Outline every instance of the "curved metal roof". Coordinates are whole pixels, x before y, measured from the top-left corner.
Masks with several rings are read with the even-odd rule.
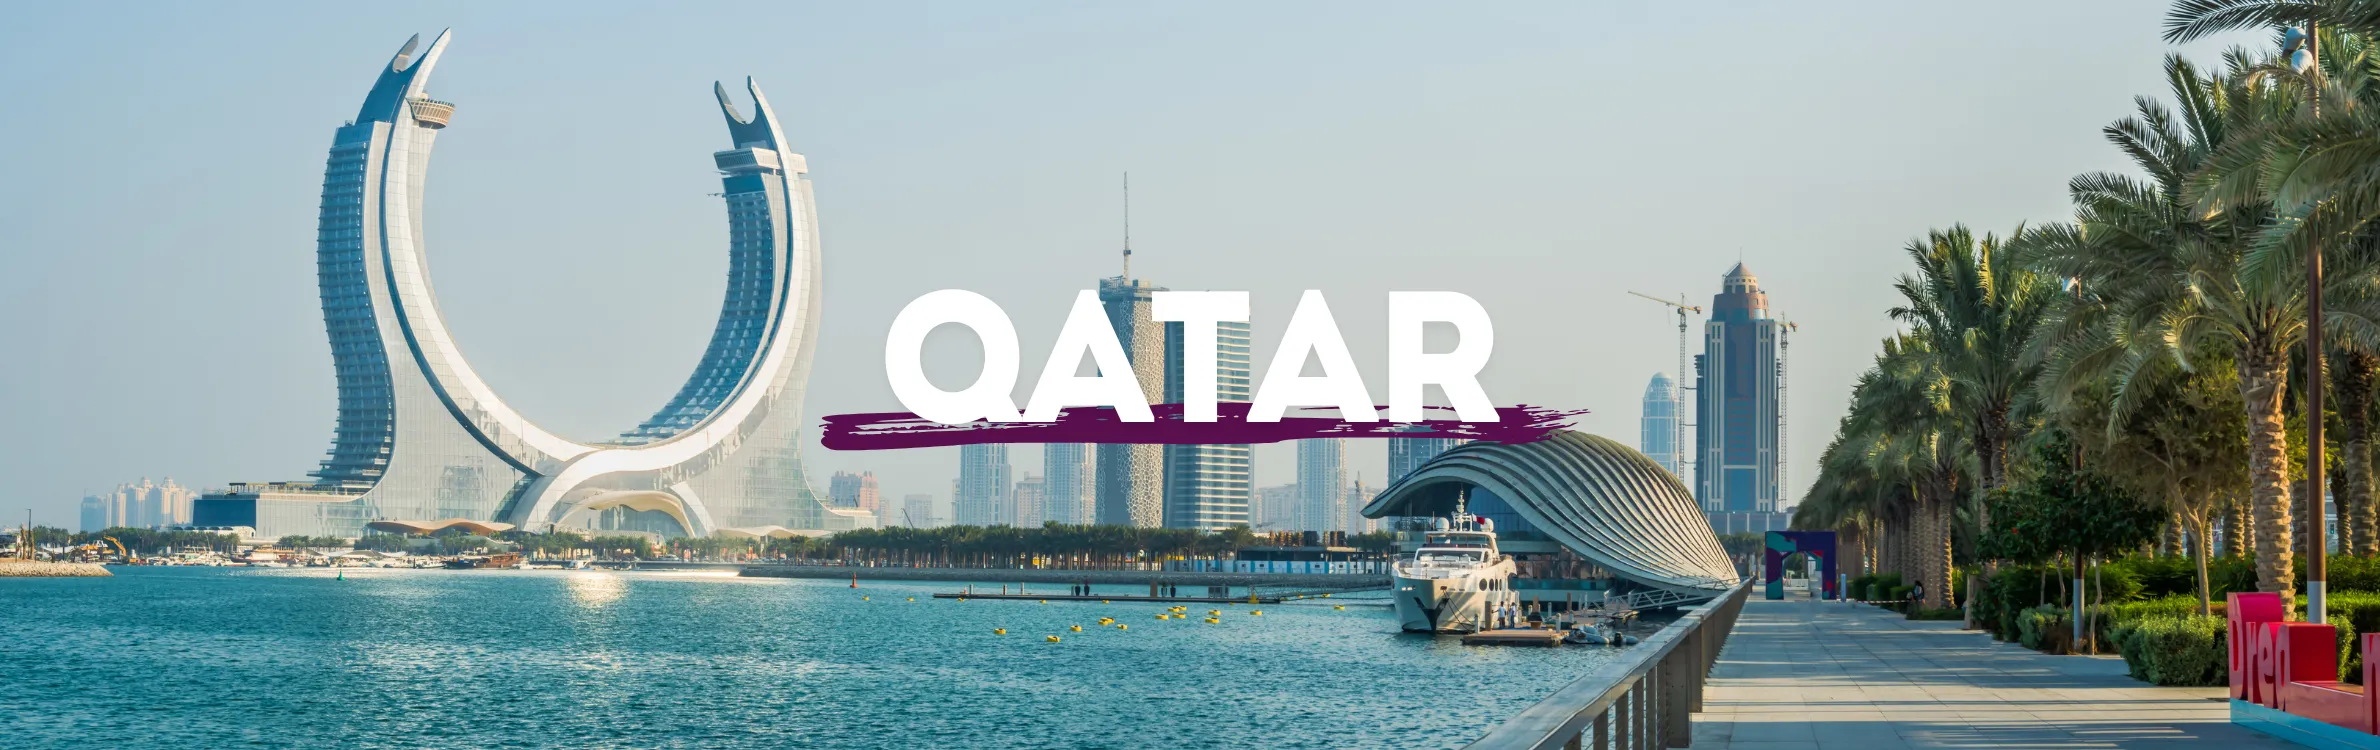
[[[484,536],[489,536],[514,529],[515,525],[499,522],[483,522],[462,518],[450,518],[442,520],[424,521],[391,519],[370,522],[365,525],[368,529],[391,533],[426,535],[434,534],[449,529],[457,529]]]
[[[1463,485],[1479,486],[1503,499],[1539,530],[1615,575],[1646,586],[1683,592],[1720,593],[1737,581],[1736,570],[1683,483],[1640,452],[1608,438],[1567,430],[1545,440],[1525,444],[1469,443],[1440,454],[1390,486],[1361,511],[1370,519],[1394,515],[1442,515],[1451,511],[1456,494]]]

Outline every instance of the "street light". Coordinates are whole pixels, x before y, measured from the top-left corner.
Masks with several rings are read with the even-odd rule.
[[[2307,559],[2306,622],[2317,624],[2326,623],[2327,522],[2326,518],[2325,461],[2323,439],[2324,352],[2322,334],[2323,317],[2321,244],[2318,238],[2309,244],[2306,271],[2307,284],[2306,297],[2307,311],[2306,356],[2309,367],[2305,381],[2308,434],[2307,493],[2308,531],[2304,549]],[[2318,27],[2310,22],[2304,30],[2285,29],[2281,49],[2291,67],[2307,76],[2311,114],[2319,119],[2321,110]]]

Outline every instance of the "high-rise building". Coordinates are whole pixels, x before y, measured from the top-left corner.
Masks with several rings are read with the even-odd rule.
[[[953,502],[953,512],[957,524],[979,526],[1014,525],[1010,472],[1006,444],[971,444],[961,446],[961,467],[957,490]]]
[[[1260,488],[1255,491],[1255,500],[1251,508],[1252,529],[1262,532],[1301,530],[1298,523],[1300,516],[1298,485],[1293,483]]]
[[[1767,299],[1756,278],[1740,262],[1724,276],[1722,291],[1715,296],[1706,326],[1705,351],[1696,359],[1698,368],[1695,476],[1696,494],[1706,514],[1776,514],[1779,491],[1777,479],[1778,325],[1770,316]]]
[[[881,500],[878,479],[870,472],[853,473],[838,471],[829,479],[828,504],[834,508],[859,512],[873,519],[875,527],[880,528],[890,525],[891,508]]]
[[[1640,450],[1674,476],[1684,479],[1679,470],[1680,460],[1678,398],[1674,383],[1665,373],[1654,373],[1643,396],[1640,423]]]
[[[1011,496],[1012,517],[1009,522],[1018,527],[1040,527],[1046,519],[1046,484],[1043,477],[1037,474],[1027,473],[1026,477],[1015,484]]]
[[[178,485],[169,477],[160,485],[144,477],[137,483],[123,483],[107,493],[85,497],[79,507],[79,521],[84,531],[94,531],[111,527],[156,528],[191,523],[195,500],[200,496],[196,491]]]
[[[1345,529],[1344,504],[1347,482],[1343,459],[1345,442],[1343,438],[1297,440],[1298,470],[1298,504],[1297,531],[1332,531]]]
[[[1153,444],[1097,444],[1096,517],[1097,523],[1159,528],[1164,522],[1164,446]],[[1152,318],[1153,293],[1164,290],[1129,276],[1129,251],[1127,242],[1125,275],[1101,279],[1099,295],[1113,329],[1133,369],[1132,374],[1149,403],[1162,403],[1165,390],[1165,329]]]
[[[1393,484],[1434,457],[1466,441],[1454,438],[1396,438],[1387,440],[1388,466],[1388,484]]]
[[[1083,525],[1093,523],[1096,488],[1092,445],[1080,443],[1054,443],[1044,445],[1044,512],[1046,519],[1066,524]]]
[[[1342,513],[1345,524],[1344,530],[1351,534],[1369,533],[1380,529],[1380,519],[1365,518],[1360,511],[1370,502],[1375,493],[1359,476],[1355,482],[1347,488]]]
[[[1164,526],[1213,531],[1249,523],[1248,507],[1252,491],[1252,451],[1248,445],[1164,445],[1165,471],[1163,483],[1165,499]],[[1245,321],[1220,321],[1215,332],[1216,398],[1219,403],[1243,403],[1250,400],[1250,324]],[[1185,403],[1188,378],[1204,375],[1187,372],[1186,338],[1181,322],[1166,322],[1165,403]]]
[[[936,528],[943,525],[942,520],[936,512],[934,498],[932,494],[910,494],[904,496],[902,507],[902,525],[918,528]]]
[[[830,530],[864,524],[860,514],[831,511],[818,497],[803,470],[797,433],[822,310],[822,260],[814,199],[803,155],[791,151],[759,86],[747,79],[753,109],[741,113],[723,86],[713,86],[730,138],[710,156],[722,182],[719,198],[729,230],[726,294],[710,343],[675,396],[650,418],[612,440],[581,442],[552,433],[508,406],[465,360],[435,301],[427,260],[424,212],[429,160],[457,107],[427,96],[426,85],[450,37],[442,33],[424,49],[415,36],[383,66],[355,118],[335,130],[321,187],[316,261],[320,298],[337,381],[337,419],[332,446],[309,483],[245,483],[199,500],[195,525],[255,527],[266,538],[291,534],[357,536],[373,521],[426,523],[453,518],[536,530],[576,528],[606,514],[625,518],[625,529],[704,537],[722,529],[772,526]],[[554,330],[584,331],[603,343],[602,331],[560,324]],[[571,247],[541,248],[567,260]]]

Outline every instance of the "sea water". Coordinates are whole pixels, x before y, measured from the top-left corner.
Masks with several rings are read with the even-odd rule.
[[[14,747],[615,748],[820,747],[1456,747],[1618,653],[1617,649],[1465,647],[1455,638],[1401,633],[1384,599],[1352,597],[1273,605],[1188,604],[1189,618],[1155,619],[1172,604],[932,599],[962,583],[848,581],[738,578],[729,573],[159,568],[114,568],[115,578],[0,580],[0,734]],[[1222,609],[1221,624],[1205,624],[1208,609]],[[1101,588],[1121,596],[1146,586]],[[1131,627],[1099,626],[1102,616]]]

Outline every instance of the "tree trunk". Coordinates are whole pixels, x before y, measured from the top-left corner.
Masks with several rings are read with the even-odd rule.
[[[2380,370],[2380,356],[2367,352],[2345,352],[2338,360],[2338,381],[2333,390],[2341,425],[2339,478],[2335,494],[2338,502],[2343,534],[2343,549],[2355,555],[2368,557],[2380,552],[2380,540],[2374,540],[2373,490],[2374,478],[2370,459],[2371,405],[2376,370]]]
[[[2282,403],[2284,392],[2285,359],[2276,347],[2251,347],[2239,357],[2240,389],[2245,405],[2249,436],[2249,462],[2258,590],[2283,594],[2284,600],[2294,598],[2289,463],[2286,452]]]
[[[2232,497],[2227,500],[2224,512],[2224,556],[2236,557],[2251,554],[2253,550],[2252,540],[2253,530],[2248,504],[2244,498]]]
[[[2199,614],[2203,616],[2211,615],[2211,591],[2208,566],[2208,556],[2211,548],[2208,532],[2211,523],[2201,518],[2191,525],[2189,542],[2190,552],[2195,559],[2199,604]]]

